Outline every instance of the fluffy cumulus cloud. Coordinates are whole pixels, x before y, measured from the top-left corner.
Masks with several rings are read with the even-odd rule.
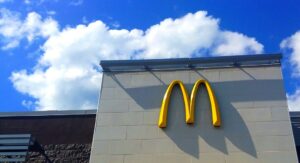
[[[294,66],[294,70],[293,75],[295,77],[300,77],[300,31],[297,32],[288,38],[284,39],[281,43],[280,45],[282,49],[291,50],[290,53],[291,51],[289,58],[290,63]]]
[[[228,31],[224,31],[219,34],[219,41],[216,43],[218,43],[215,49],[213,49],[213,53],[212,54],[220,56],[233,55],[244,54],[248,52],[257,53],[261,53],[263,50],[263,45],[259,44],[254,38],[250,38],[240,33]]]
[[[52,18],[48,18],[42,19],[42,17],[38,14],[36,12],[32,12],[28,13],[28,14],[24,20],[21,20],[20,16],[18,13],[12,12],[6,9],[2,8],[1,10],[0,8],[0,36],[2,44],[2,49],[8,49],[12,48],[17,47],[22,39],[26,39],[30,44],[35,38],[39,37],[48,38],[49,36],[59,32],[58,23],[54,20]]]
[[[31,74],[25,70],[13,73],[11,78],[17,90],[23,93],[26,93],[35,98],[38,99],[35,103],[35,107],[40,110],[63,109],[96,109],[97,100],[101,78],[101,74],[97,70],[98,64],[101,59],[127,59],[134,54],[135,48],[139,46],[139,39],[141,35],[140,31],[134,30],[130,31],[124,30],[110,30],[100,21],[95,22],[88,25],[89,26],[79,25],[74,28],[66,28],[58,34],[51,37],[47,40],[43,46],[44,53],[41,57],[38,63]]]
[[[294,94],[288,95],[287,94],[288,102],[289,110],[292,111],[299,111],[300,101],[300,89],[298,89]]]
[[[283,49],[289,53],[289,61],[290,65],[292,68],[292,77],[296,78],[300,78],[300,31],[297,32],[291,36],[283,40],[280,45],[282,49]],[[295,111],[295,110],[299,110],[300,102],[300,88],[298,87],[294,93],[287,96],[288,97],[289,109]]]
[[[12,73],[11,80],[17,90],[36,99],[36,101],[23,101],[25,106],[32,105],[38,110],[65,109],[96,109],[98,94],[101,82],[101,74],[98,70],[98,64],[100,60],[107,59],[135,59],[158,58],[188,57],[214,55],[240,55],[252,53],[261,53],[264,47],[254,39],[243,34],[231,31],[225,31],[220,28],[220,20],[207,15],[203,10],[193,14],[188,14],[183,17],[175,19],[166,19],[157,24],[150,27],[146,30],[135,29],[131,30],[123,29],[112,29],[101,21],[96,21],[86,25],[78,25],[74,27],[66,27],[59,31],[48,30],[46,40],[42,47],[43,52],[36,66],[31,70],[22,70]],[[43,21],[40,16],[37,15],[40,25],[53,19],[47,19]],[[26,20],[17,26],[23,28]],[[29,38],[33,38],[38,34],[34,34]],[[46,32],[43,30],[37,30],[40,32]]]
[[[140,58],[162,58],[181,57],[202,56],[206,54],[217,55],[240,55],[252,53],[261,53],[263,50],[263,46],[254,39],[240,33],[221,30],[219,24],[219,20],[207,15],[206,11],[200,11],[194,14],[188,14],[181,18],[175,19],[168,19],[164,20],[158,24],[151,27],[147,30],[143,36],[145,45],[143,53],[141,53]]]

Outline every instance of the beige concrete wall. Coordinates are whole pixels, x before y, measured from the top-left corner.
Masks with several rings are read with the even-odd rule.
[[[246,163],[250,162],[269,163],[296,163],[297,159],[290,121],[288,115],[286,99],[280,67],[257,67],[253,68],[237,68],[177,71],[164,71],[121,73],[104,73],[99,108],[97,115],[95,131],[93,141],[91,159],[91,163],[194,163],[198,162],[225,163]],[[221,128],[214,128],[211,123],[210,106],[207,93],[203,88],[199,91],[196,104],[196,111],[195,124],[191,126],[185,123],[182,97],[178,87],[174,89],[169,107],[167,128],[163,129],[157,127],[158,116],[163,96],[169,83],[174,79],[183,81],[190,92],[194,82],[199,79],[205,79],[209,81],[216,95],[220,108],[222,123]]]

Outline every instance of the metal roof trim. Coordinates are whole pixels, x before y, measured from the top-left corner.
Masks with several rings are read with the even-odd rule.
[[[48,116],[66,116],[83,115],[95,115],[97,111],[98,110],[66,110],[64,111],[38,111],[20,112],[0,112],[0,118],[11,117],[31,117]]]
[[[224,67],[253,66],[272,65],[276,65],[280,64],[282,56],[279,52],[278,54],[267,54],[245,55],[229,56],[209,57],[187,58],[158,59],[136,60],[103,60],[99,63],[104,71],[126,71],[137,70],[141,71],[154,70],[161,70],[173,68],[185,69],[198,68],[207,68]]]

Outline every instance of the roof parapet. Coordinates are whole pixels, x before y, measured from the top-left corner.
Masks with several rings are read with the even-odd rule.
[[[134,71],[147,71],[154,70],[187,69],[191,69],[198,68],[196,69],[207,68],[215,68],[238,67],[248,67],[265,66],[280,65],[281,63],[280,61],[283,55],[279,54],[257,54],[255,55],[243,55],[231,56],[209,57],[187,58],[158,59],[136,60],[101,60],[100,64],[104,72],[111,72]]]
[[[97,111],[96,109],[94,110],[67,110],[61,111],[63,110],[57,111],[37,111],[19,112],[0,112],[0,118],[11,117],[31,117],[48,116],[66,116],[83,115],[95,115]]]

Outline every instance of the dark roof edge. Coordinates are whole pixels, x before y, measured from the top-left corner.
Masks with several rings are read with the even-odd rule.
[[[290,118],[291,117],[300,117],[300,111],[289,111]]]
[[[64,116],[81,115],[95,115],[97,111],[98,110],[65,110],[63,111],[38,111],[20,112],[0,112],[0,118],[9,117],[31,117],[48,116]]]
[[[129,70],[138,69],[144,71],[154,69],[152,70],[159,69],[165,69],[165,67],[172,68],[199,68],[203,67],[207,68],[216,67],[230,67],[245,66],[243,63],[247,63],[246,66],[251,66],[270,65],[276,65],[280,64],[280,61],[283,55],[279,53],[275,53],[273,54],[265,54],[245,55],[227,56],[209,57],[187,58],[183,58],[161,59],[156,59],[134,60],[103,60],[99,63],[104,71],[125,71]]]

